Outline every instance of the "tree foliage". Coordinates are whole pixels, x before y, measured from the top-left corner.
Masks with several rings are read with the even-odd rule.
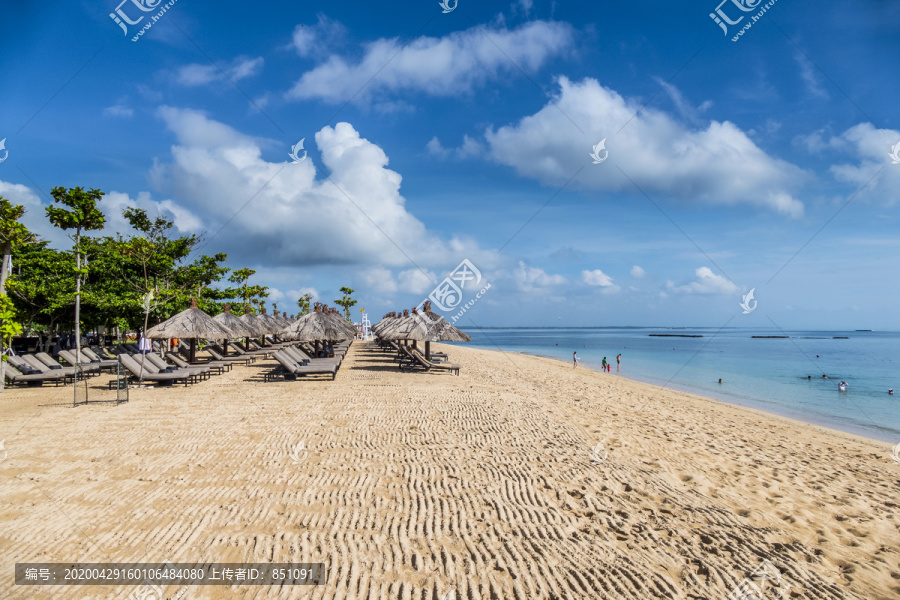
[[[203,242],[202,236],[180,233],[171,217],[162,215],[152,216],[145,210],[128,206],[121,213],[131,228],[125,232],[97,235],[89,233],[105,228],[106,218],[98,204],[104,194],[100,190],[56,187],[52,191],[54,204],[46,208],[47,219],[55,226],[73,233],[74,248],[58,249],[31,234],[20,222],[24,209],[0,197],[0,250],[6,254],[4,265],[11,259],[13,267],[5,282],[7,295],[3,295],[3,278],[0,278],[0,342],[18,333],[20,322],[28,335],[67,332],[75,330],[76,304],[80,307],[80,321],[87,331],[103,325],[107,330],[134,331],[146,325],[154,325],[188,307],[190,297],[196,297],[200,308],[217,315],[228,302],[237,315],[247,307],[256,314],[264,307],[269,294],[268,288],[250,281],[257,271],[249,268],[230,269],[224,266],[228,256],[223,253],[204,255],[197,253]],[[346,315],[357,301],[350,297],[355,291],[345,286],[341,291],[344,295],[337,303],[345,308]],[[312,296],[306,293],[298,302],[301,315],[309,313]],[[80,286],[80,305],[75,299]]]
[[[350,309],[359,302],[350,296],[356,291],[346,286],[345,287],[341,287],[339,291],[343,294],[342,298],[334,301],[336,305],[343,306],[347,320],[352,322]]]

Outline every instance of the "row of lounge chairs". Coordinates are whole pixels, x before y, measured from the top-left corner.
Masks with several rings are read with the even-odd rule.
[[[280,363],[280,367],[265,374],[264,379],[268,381],[280,377],[289,380],[295,380],[300,377],[305,377],[311,375],[330,375],[333,381],[346,353],[349,349],[351,342],[347,341],[338,344],[333,347],[332,356],[327,358],[313,358],[315,352],[302,344],[295,346],[286,346],[273,353],[273,358]]]
[[[20,356],[10,354],[6,370],[6,378],[8,383],[12,385],[42,385],[43,383],[64,384],[75,380],[76,372],[81,374],[84,378],[98,375],[104,369],[115,368],[116,361],[99,357],[89,349],[83,349],[82,353],[85,359],[78,363],[72,351],[64,350],[59,353],[60,357],[68,366],[62,364],[48,354],[44,352]]]
[[[105,371],[125,373],[126,380],[150,382],[165,385],[182,383],[186,386],[209,379],[213,375],[229,371],[236,364],[248,365],[260,358],[276,357],[281,367],[266,376],[282,375],[290,379],[313,374],[329,374],[334,377],[351,342],[336,345],[329,358],[311,358],[315,352],[306,345],[293,342],[274,342],[263,347],[252,340],[247,348],[233,342],[228,346],[229,354],[218,344],[207,345],[202,351],[205,362],[192,364],[188,362],[189,348],[183,341],[172,351],[163,353],[159,342],[153,341],[154,352],[142,354],[136,343],[121,344],[99,349],[81,348],[82,360],[76,361],[74,351],[62,350],[56,359],[44,352],[20,356],[10,355],[6,370],[6,380],[11,385],[26,385],[35,386],[47,383],[58,385],[74,381],[77,373],[79,378],[90,378]],[[108,384],[110,389],[121,384],[115,378]]]
[[[393,341],[382,341],[381,346],[389,351],[395,352],[395,360],[398,364],[400,370],[447,371],[459,375],[460,371],[460,366],[449,362],[449,357],[446,353],[436,352],[431,353],[432,360],[429,360],[416,349]]]

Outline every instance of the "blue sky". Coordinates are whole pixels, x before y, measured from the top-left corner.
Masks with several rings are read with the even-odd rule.
[[[26,224],[62,245],[68,242],[44,222],[48,190],[57,185],[101,188],[110,231],[125,231],[120,210],[135,205],[173,215],[181,231],[206,232],[204,253],[227,252],[232,267],[252,266],[280,306],[292,312],[298,294],[310,290],[329,303],[349,284],[372,316],[417,304],[466,258],[491,286],[464,314],[462,325],[669,325],[897,329],[900,169],[889,156],[900,135],[897,106],[900,6],[890,2],[776,2],[735,42],[730,40],[766,3],[753,0],[730,0],[720,8],[733,22],[727,37],[710,16],[718,2],[647,2],[626,6],[603,3],[460,3],[446,14],[437,2],[324,4],[176,1],[136,42],[131,39],[166,3],[156,0],[3,6],[0,133],[9,154],[0,165],[0,194],[27,206]],[[132,21],[127,34],[108,16],[117,8]],[[307,158],[294,165],[288,153],[302,137]],[[757,309],[745,316],[739,302],[753,288]],[[605,144],[595,165],[589,153],[601,139]],[[476,296],[469,283],[462,301]]]

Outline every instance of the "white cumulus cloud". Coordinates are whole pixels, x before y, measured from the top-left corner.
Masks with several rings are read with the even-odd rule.
[[[172,197],[185,209],[200,216],[207,231],[214,232],[227,225],[211,243],[225,251],[254,256],[272,266],[328,264],[376,264],[409,267],[411,257],[417,264],[442,261],[447,244],[433,235],[405,207],[405,200],[400,193],[401,175],[387,168],[388,158],[381,148],[362,137],[348,122],[324,128],[315,134],[315,143],[324,164],[317,166],[311,158],[297,164],[264,161],[261,149],[267,142],[256,140],[193,110],[162,107],[158,112],[178,141],[172,148],[172,163],[158,165],[154,178],[158,185],[172,189]]]
[[[900,131],[875,128],[871,123],[862,123],[847,130],[829,144],[833,146],[847,145],[854,156],[855,162],[835,165],[831,166],[831,172],[837,180],[860,187],[865,186],[859,197],[874,200],[890,205],[900,201],[900,164],[894,164],[890,155],[894,144],[900,144]]]
[[[253,58],[239,57],[221,68],[211,64],[200,64],[194,63],[183,66],[177,71],[176,80],[181,85],[192,87],[205,85],[218,81],[225,81],[229,79],[235,82],[254,75],[260,71],[265,60],[261,57]]]
[[[520,291],[528,293],[542,293],[553,287],[565,284],[568,281],[562,275],[546,273],[543,269],[528,266],[523,262],[519,260],[518,267],[514,272],[514,278],[517,286]]]
[[[733,123],[712,121],[704,128],[688,127],[661,110],[642,106],[638,100],[624,98],[590,77],[575,83],[562,76],[558,97],[535,114],[522,118],[518,123],[486,131],[490,155],[496,162],[514,167],[521,176],[537,179],[547,184],[557,185],[570,179],[582,166],[586,165],[576,181],[589,190],[638,192],[628,178],[653,197],[668,197],[688,202],[724,205],[750,204],[796,217],[803,215],[803,205],[794,194],[808,174],[799,168],[783,160],[769,156]],[[588,164],[591,145],[605,138],[609,159],[602,167]],[[585,130],[586,136],[573,126],[572,121]]]
[[[345,102],[364,89],[359,98],[394,92],[420,92],[434,96],[452,96],[469,93],[479,86],[503,73],[517,73],[517,65],[526,71],[536,71],[550,58],[570,48],[573,42],[573,30],[568,24],[549,21],[532,21],[512,30],[502,26],[486,27],[477,26],[440,37],[420,37],[405,45],[399,38],[381,39],[365,45],[363,55],[359,59],[332,55],[323,63],[303,74],[286,95],[290,100],[316,98],[331,102]],[[303,33],[299,42],[295,38],[295,47],[306,52],[315,37]]]
[[[700,267],[694,272],[698,280],[682,285],[677,285],[672,282],[667,282],[667,288],[674,292],[692,294],[733,294],[738,291],[739,287],[725,277],[715,274],[709,267]]]
[[[643,278],[646,274],[644,269],[638,265],[634,265],[630,271],[631,275],[635,278]]]
[[[614,293],[619,291],[620,287],[613,282],[613,279],[599,269],[593,270],[583,270],[581,273],[583,282],[591,286],[598,286],[602,288],[601,291],[605,293]]]

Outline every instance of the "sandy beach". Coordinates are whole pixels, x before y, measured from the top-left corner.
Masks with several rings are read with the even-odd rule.
[[[723,599],[765,559],[780,571],[782,598],[889,600],[900,597],[900,465],[892,460],[888,445],[538,357],[444,345],[462,374],[400,372],[386,353],[356,341],[334,381],[261,382],[274,360],[261,361],[191,387],[132,390],[129,404],[70,408],[72,388],[8,389],[0,398],[0,434],[7,456],[0,464],[0,546],[2,554],[1,598],[126,598],[132,590],[121,587],[40,587],[12,585],[15,562],[326,562],[328,583],[313,587],[168,587],[164,598],[462,599],[615,598]],[[109,375],[90,380],[104,388]],[[764,597],[777,598],[771,583]]]

